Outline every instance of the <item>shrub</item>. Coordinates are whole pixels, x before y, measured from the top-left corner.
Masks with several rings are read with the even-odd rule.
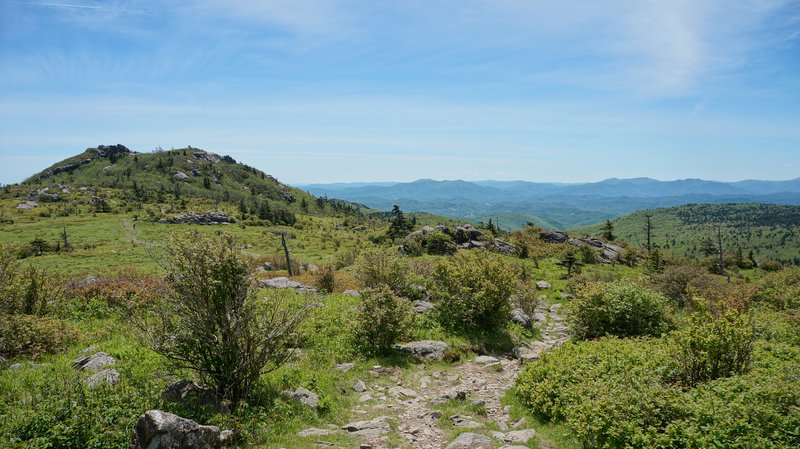
[[[593,248],[586,244],[581,244],[578,249],[578,255],[581,263],[586,265],[590,264],[594,264],[596,261],[597,255]]]
[[[513,295],[513,299],[517,307],[521,308],[526,314],[532,317],[536,311],[539,302],[534,281],[523,281],[521,280],[516,283],[515,293]]]
[[[363,288],[380,288],[385,287],[396,293],[401,292],[406,286],[408,282],[409,266],[408,260],[394,251],[378,249],[373,249],[362,252],[357,259],[355,263],[355,271],[356,277]]]
[[[141,335],[155,352],[163,356],[176,368],[193,370],[203,382],[213,387],[235,406],[248,395],[261,374],[271,371],[284,363],[290,354],[289,346],[293,339],[295,329],[305,309],[290,305],[293,295],[270,289],[264,290],[264,296],[259,298],[246,262],[228,234],[217,240],[207,239],[195,232],[182,235],[172,234],[165,245],[168,256],[166,278],[174,292],[161,304],[152,310],[153,319],[138,323]]]
[[[353,248],[353,249],[341,251],[336,254],[333,261],[332,265],[335,270],[340,270],[353,264],[357,257],[359,252],[357,248]]]
[[[9,357],[24,355],[30,356],[35,358],[43,354],[55,352],[63,349],[78,338],[79,334],[78,330],[68,322],[50,317],[42,317],[33,315],[15,314],[6,316],[0,321],[0,354]]]
[[[499,256],[482,251],[459,252],[447,261],[441,262],[435,267],[433,274],[433,296],[439,303],[437,308],[439,320],[453,329],[488,331],[505,328],[510,318],[511,307],[509,299],[515,288],[515,273]]]
[[[692,386],[702,382],[744,373],[750,364],[755,336],[751,322],[748,316],[733,309],[728,309],[717,315],[706,312],[697,312],[692,315],[687,326],[675,332],[671,339],[671,353],[678,367],[679,380],[682,384]]]
[[[578,291],[576,296],[565,308],[566,318],[577,338],[588,339],[609,335],[624,337],[631,336],[657,336],[667,329],[667,314],[666,299],[661,295],[629,281],[619,281],[610,283],[598,283],[590,284]]]
[[[318,290],[323,293],[333,293],[335,286],[335,274],[333,268],[329,265],[323,265],[318,268],[318,270],[314,272],[314,284],[317,289]]]
[[[697,296],[710,300],[717,299],[719,293],[725,290],[725,285],[723,280],[695,266],[683,265],[667,266],[661,273],[654,273],[651,277],[651,283],[654,289],[681,306],[692,305],[692,297]]]
[[[763,285],[760,291],[756,296],[757,300],[779,310],[792,309],[800,308],[800,268],[793,267],[784,269],[774,273],[770,273],[764,277]]]
[[[366,290],[361,292],[362,303],[357,314],[355,331],[356,345],[366,352],[385,352],[395,343],[407,336],[413,322],[414,312],[408,300],[398,297],[386,288],[378,290]]]
[[[456,246],[451,240],[450,236],[440,231],[429,232],[425,237],[425,249],[429,255],[442,255],[451,254],[456,251]]]
[[[764,271],[769,272],[776,272],[781,270],[782,266],[781,262],[774,260],[767,259],[763,259],[758,261],[758,268]]]

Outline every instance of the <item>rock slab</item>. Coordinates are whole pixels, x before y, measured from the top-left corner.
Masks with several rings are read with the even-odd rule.
[[[191,420],[183,418],[173,414],[157,410],[150,410],[140,417],[134,425],[129,446],[129,449],[215,449],[220,447],[220,429],[215,426],[203,426]]]

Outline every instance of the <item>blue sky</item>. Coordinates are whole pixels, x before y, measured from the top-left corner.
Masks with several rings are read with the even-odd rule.
[[[190,145],[236,158],[290,183],[353,181],[408,181],[420,178],[477,180],[486,179],[573,182],[644,176],[665,180],[695,177],[714,180],[788,179],[800,176],[800,4],[797,0],[543,1],[533,0],[381,1],[369,0],[191,1],[0,0],[0,183],[15,183],[51,164],[96,145],[121,143],[139,152]]]

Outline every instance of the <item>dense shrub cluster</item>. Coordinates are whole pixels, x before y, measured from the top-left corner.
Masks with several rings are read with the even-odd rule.
[[[686,265],[676,265],[666,267],[659,273],[654,273],[651,277],[651,283],[654,289],[673,301],[678,306],[692,306],[692,298],[696,296],[710,300],[716,299],[720,292],[725,290],[724,280],[705,271],[696,266]]]
[[[396,294],[400,294],[408,288],[410,271],[410,265],[408,260],[395,251],[379,249],[370,249],[362,252],[356,260],[355,265],[356,277],[362,287],[367,288],[379,289],[384,287],[389,289]]]
[[[505,328],[510,318],[511,305],[509,300],[515,289],[516,279],[514,271],[500,256],[483,251],[460,252],[451,258],[436,265],[432,275],[433,279],[432,297],[438,302],[437,310],[440,321],[452,329],[470,331],[493,331]]]
[[[800,434],[796,430],[800,424],[800,379],[797,375],[797,367],[800,362],[800,349],[781,345],[762,345],[756,349],[752,370],[747,374],[708,381],[688,390],[671,381],[678,368],[674,365],[667,340],[651,340],[605,338],[595,341],[568,344],[528,365],[516,381],[518,397],[545,421],[565,422],[586,448],[617,448],[626,447],[649,448],[681,447],[694,448],[716,447],[737,448],[792,448],[800,445]]]
[[[796,309],[800,309],[800,268],[788,268],[775,273],[770,273],[765,277],[761,288],[755,299],[777,310]]]
[[[666,299],[661,295],[629,281],[618,281],[609,283],[596,283],[588,284],[577,292],[576,296],[565,308],[566,318],[577,338],[588,339],[609,335],[624,337],[629,336],[657,336],[667,330],[668,323]]]
[[[360,292],[361,302],[356,318],[354,335],[356,345],[367,353],[374,352],[380,353],[386,351],[395,343],[407,336],[413,323],[414,311],[407,299],[398,297],[386,288],[379,290],[367,290]]]

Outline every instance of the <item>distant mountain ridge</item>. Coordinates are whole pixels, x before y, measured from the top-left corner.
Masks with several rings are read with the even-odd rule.
[[[726,182],[691,179],[664,181],[643,177],[626,179],[612,178],[592,183],[541,183],[525,181],[478,181],[448,180],[440,181],[425,179],[404,183],[313,184],[296,186],[318,196],[325,195],[331,198],[338,198],[361,203],[373,208],[387,210],[395,204],[408,211],[423,211],[475,221],[494,215],[504,216],[501,226],[507,229],[522,228],[527,220],[546,227],[572,227],[586,225],[639,210],[699,203],[721,204],[728,203],[765,203],[791,205],[800,205],[800,178],[783,181],[749,180]]]

